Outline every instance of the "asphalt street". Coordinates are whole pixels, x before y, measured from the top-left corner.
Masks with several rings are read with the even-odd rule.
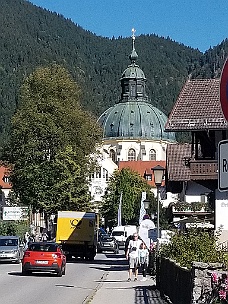
[[[106,253],[97,254],[95,261],[91,262],[78,260],[67,264],[66,271],[66,275],[62,277],[58,277],[54,274],[42,273],[34,273],[28,277],[21,274],[21,264],[0,263],[0,291],[1,303],[8,304],[37,304],[35,303],[44,304],[50,303],[61,304],[96,304],[107,303],[112,304],[116,303],[135,304],[149,303],[158,304],[168,303],[161,299],[159,291],[156,290],[154,278],[147,276],[147,281],[141,282],[142,275],[139,273],[139,280],[135,281],[127,282],[128,274],[127,262],[121,250],[120,254]]]

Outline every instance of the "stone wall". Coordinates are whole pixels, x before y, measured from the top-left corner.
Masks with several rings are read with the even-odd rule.
[[[212,290],[211,285],[211,276],[212,272],[217,271],[222,271],[223,267],[223,265],[218,263],[209,263],[193,262],[191,271],[192,277],[193,288],[192,293],[192,304],[202,304],[206,303],[206,299],[211,296],[210,295]]]
[[[157,286],[161,293],[169,297],[172,303],[177,304],[205,304],[210,296],[212,291],[211,284],[211,273],[215,271],[221,273],[223,269],[223,265],[218,263],[209,263],[193,262],[191,270],[182,267],[177,263],[175,261],[163,258],[157,260],[157,276],[156,280]]]

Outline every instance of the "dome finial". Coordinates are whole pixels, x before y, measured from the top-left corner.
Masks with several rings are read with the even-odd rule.
[[[137,53],[135,49],[135,33],[136,31],[133,27],[132,30],[132,52],[129,57],[132,63],[133,65],[138,57]]]

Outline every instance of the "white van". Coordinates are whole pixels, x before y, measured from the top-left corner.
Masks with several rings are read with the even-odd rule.
[[[127,237],[135,233],[137,233],[137,227],[133,225],[126,225],[124,226],[117,226],[113,228],[111,235],[112,236],[115,238],[120,246],[122,245],[123,247],[125,244],[125,240],[126,242]]]

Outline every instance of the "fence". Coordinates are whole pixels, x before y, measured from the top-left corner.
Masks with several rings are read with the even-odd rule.
[[[172,303],[179,304],[191,304],[192,292],[192,278],[191,271],[183,268],[176,264],[175,262],[165,258],[159,258],[157,261],[157,280],[156,284],[161,293],[169,297]]]

